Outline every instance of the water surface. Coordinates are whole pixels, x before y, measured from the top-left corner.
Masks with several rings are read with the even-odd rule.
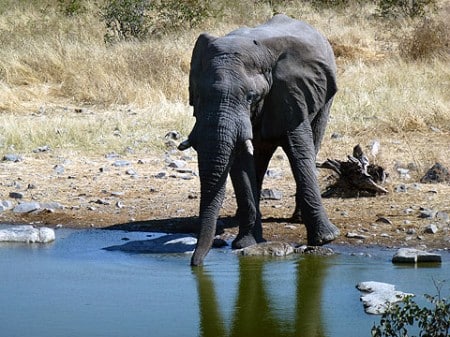
[[[356,337],[369,336],[372,324],[379,321],[379,317],[365,314],[355,286],[358,282],[371,280],[396,284],[398,290],[416,293],[420,303],[423,293],[436,294],[432,280],[450,280],[449,253],[443,252],[444,263],[433,267],[419,268],[393,265],[390,260],[394,252],[380,249],[358,249],[364,253],[355,255],[342,247],[332,247],[342,253],[332,257],[296,256],[280,259],[245,258],[236,256],[229,248],[214,250],[209,254],[204,267],[193,269],[189,267],[190,256],[185,254],[164,255],[136,254],[106,251],[101,248],[124,243],[123,237],[133,240],[147,239],[148,233],[128,233],[117,231],[59,229],[55,243],[46,245],[0,244],[0,335],[9,337],[96,336],[250,336],[335,336]]]

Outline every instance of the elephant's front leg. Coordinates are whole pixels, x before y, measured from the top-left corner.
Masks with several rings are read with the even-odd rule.
[[[259,199],[257,195],[257,191],[256,176],[253,156],[245,150],[241,150],[237,155],[231,168],[230,174],[237,202],[238,210],[236,215],[239,223],[239,232],[232,244],[232,249],[241,249],[257,243],[263,241],[262,234],[261,218],[259,210]]]
[[[294,131],[288,132],[283,143],[283,148],[289,159],[297,186],[296,194],[296,199],[301,212],[303,222],[307,227],[308,245],[321,245],[334,240],[339,234],[339,229],[330,222],[323,206],[315,169],[315,158],[316,158],[311,127],[308,122],[302,122]]]

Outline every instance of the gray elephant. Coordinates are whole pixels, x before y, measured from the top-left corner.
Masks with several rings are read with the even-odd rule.
[[[220,207],[224,199],[226,178],[230,174],[236,197],[238,208],[239,232],[232,244],[232,248],[241,248],[263,241],[259,201],[259,197],[264,175],[276,147],[282,147],[289,160],[296,183],[296,217],[301,216],[307,230],[308,245],[322,245],[335,239],[340,232],[329,220],[322,204],[315,168],[315,161],[325,130],[333,97],[337,90],[334,54],[327,40],[311,26],[283,15],[276,15],[266,23],[254,28],[241,28],[219,38],[206,34],[200,35],[193,50],[189,82],[189,100],[194,110],[195,124],[187,140],[180,144],[179,149],[183,150],[191,146],[197,151],[201,188],[200,211],[200,229],[197,246],[191,260],[191,265],[201,265],[212,244]]]

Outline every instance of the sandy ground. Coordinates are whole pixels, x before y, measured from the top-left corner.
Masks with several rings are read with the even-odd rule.
[[[191,152],[186,168],[192,170],[194,174],[177,172],[169,166],[163,151],[153,156],[126,155],[119,158],[109,158],[105,156],[83,157],[67,154],[63,157],[51,151],[24,155],[21,162],[0,161],[0,200],[10,200],[14,203],[30,201],[60,203],[64,208],[53,210],[43,210],[26,214],[17,214],[10,210],[0,213],[0,221],[4,223],[24,223],[50,227],[61,226],[75,228],[120,228],[130,230],[191,232],[196,230],[199,199],[199,180],[195,173],[197,169],[195,154]],[[418,174],[407,180],[397,174],[394,162],[389,162],[385,167],[391,175],[385,186],[390,192],[386,195],[374,197],[330,198],[323,200],[330,219],[340,229],[341,235],[335,242],[360,246],[377,245],[392,247],[406,246],[427,249],[437,248],[450,249],[450,223],[434,218],[420,218],[420,208],[428,208],[450,214],[450,185],[445,183],[435,184],[417,184]],[[264,235],[267,240],[283,240],[302,244],[306,243],[305,225],[288,222],[294,208],[294,184],[287,159],[280,153],[273,158],[269,168],[279,175],[265,180],[264,188],[274,188],[283,193],[282,200],[264,200],[261,205]],[[226,198],[222,208],[219,232],[227,240],[238,232],[232,217],[236,209],[235,200],[229,183]],[[437,134],[433,140],[431,136],[424,137],[420,142],[415,142],[414,146],[427,147],[431,140],[438,146],[432,148],[450,161],[450,134]],[[326,145],[323,155],[337,159],[345,160],[342,154],[351,152],[351,147],[340,152]],[[320,170],[320,183],[322,190],[329,184],[330,170]],[[438,231],[434,234],[425,233],[425,228],[431,224],[436,224]],[[130,165],[119,167],[112,165],[118,159],[128,161]],[[24,197],[16,200],[10,197],[10,192],[20,192]],[[407,188],[407,192],[396,192],[395,187],[403,183]],[[185,154],[174,152],[170,158],[179,159]],[[55,165],[63,166],[63,172],[56,172]],[[392,149],[392,151],[401,153],[402,149]],[[357,237],[349,237],[348,233],[354,233]]]

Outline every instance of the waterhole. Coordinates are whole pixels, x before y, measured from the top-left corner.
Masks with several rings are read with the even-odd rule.
[[[96,336],[114,337],[164,336],[247,336],[315,336],[358,337],[369,336],[373,323],[379,323],[379,317],[365,314],[355,285],[362,281],[377,281],[395,284],[398,290],[415,293],[419,303],[424,293],[437,294],[432,280],[450,280],[449,253],[443,252],[443,263],[422,268],[392,265],[391,260],[394,250],[375,248],[330,246],[339,253],[330,257],[302,256],[298,255],[282,259],[239,257],[228,248],[215,249],[210,252],[203,268],[192,269],[189,265],[190,254],[139,254],[102,250],[108,246],[122,244],[125,240],[149,240],[149,233],[96,230],[80,230],[58,229],[54,243],[44,245],[34,244],[0,244],[0,335],[9,337]]]

